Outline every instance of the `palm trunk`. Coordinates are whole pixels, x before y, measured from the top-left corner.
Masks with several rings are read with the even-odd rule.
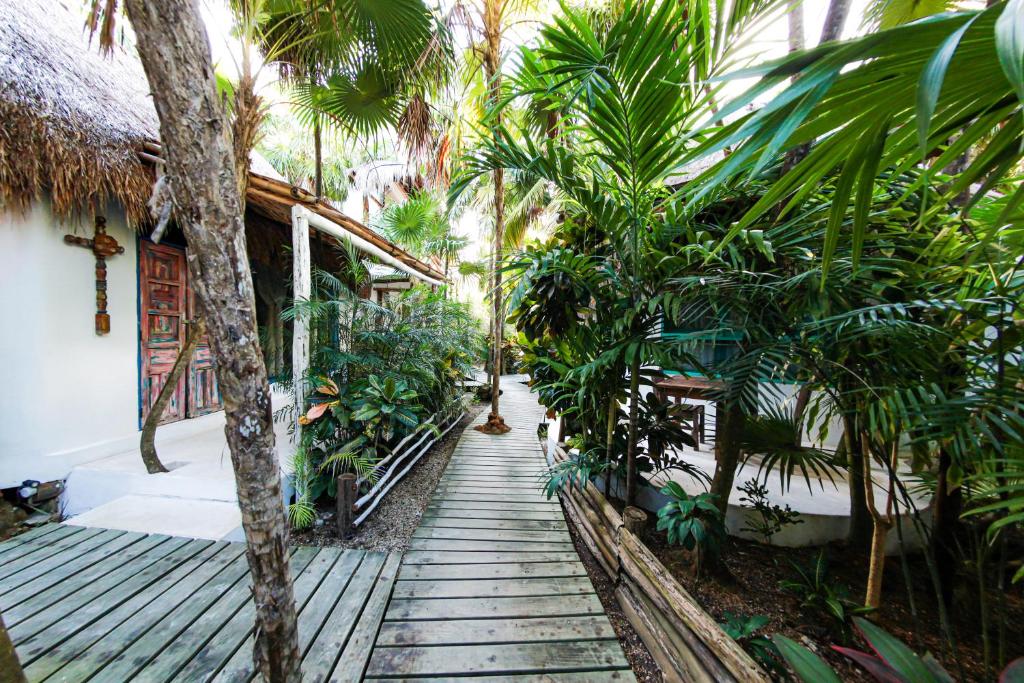
[[[638,475],[636,463],[638,416],[639,418],[639,385],[641,358],[638,350],[630,366],[630,383],[629,416],[626,467],[626,487],[625,502],[627,506],[634,505],[638,486]]]
[[[864,488],[868,507],[873,523],[869,561],[869,570],[865,593],[865,606],[876,609],[880,606],[884,572],[886,539],[889,530],[892,526],[892,521],[888,515],[884,515],[878,510],[875,500],[873,488],[874,484],[871,468],[871,456],[867,433],[862,431],[861,435]],[[892,503],[892,492],[890,488],[888,505]],[[892,448],[895,453],[896,445]]]
[[[323,197],[323,176],[322,153],[322,136],[319,115],[316,115],[314,119],[313,136],[314,134],[314,187],[315,195],[318,199]]]
[[[605,495],[611,498],[612,465],[614,456],[614,433],[617,419],[617,401],[614,393],[609,397],[606,425],[606,459],[608,463],[608,467],[605,477]]]
[[[155,434],[163,414],[185,370],[189,365],[199,341],[205,334],[205,323],[200,316],[192,324],[187,334],[185,345],[179,352],[171,371],[149,411],[143,425],[140,440],[140,448],[141,456],[149,474],[168,472],[158,457],[155,445]]]
[[[850,8],[851,0],[831,0],[825,20],[819,42],[822,43],[840,39]]]
[[[735,474],[740,458],[740,431],[743,425],[744,415],[738,401],[720,401],[716,409],[716,419],[715,452],[716,466],[709,492],[716,496],[715,503],[724,515],[727,513],[728,503],[734,486]]]
[[[487,423],[477,428],[489,433],[504,433],[510,431],[500,414],[500,380],[502,369],[502,341],[503,331],[501,277],[500,267],[503,247],[504,217],[504,169],[498,168],[493,171],[495,219],[493,251],[494,266],[493,275],[492,310],[493,327],[492,336],[491,410]],[[501,52],[501,21],[504,8],[502,0],[485,0],[483,8],[483,28],[485,40],[485,47],[483,63],[489,91],[489,102],[492,107],[500,101],[501,74],[500,70]],[[496,112],[493,118],[493,134],[497,138],[497,130],[501,124],[501,112]]]
[[[855,417],[843,416],[844,432],[843,437],[847,455],[848,484],[850,504],[850,519],[846,542],[849,547],[867,552],[869,549],[873,522],[868,508],[864,475],[864,463],[865,457],[860,447]]]
[[[243,141],[231,139],[215,83],[208,39],[194,2],[179,0],[151,3],[144,0],[127,0],[126,5],[160,121],[160,136],[167,154],[167,174],[177,215],[190,247],[189,266],[196,297],[204,313],[226,415],[226,435],[234,468],[256,615],[254,665],[263,679],[274,683],[301,680],[295,604],[288,560],[288,535],[279,468],[275,451],[270,391],[257,333],[253,284],[246,250],[241,193],[245,180],[238,172],[248,161],[235,153]]]

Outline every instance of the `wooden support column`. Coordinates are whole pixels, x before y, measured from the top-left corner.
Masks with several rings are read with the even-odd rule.
[[[311,268],[308,211],[303,207],[296,204],[292,208],[293,297],[295,301],[308,301],[311,296]],[[310,342],[309,323],[307,315],[301,313],[295,316],[293,323],[292,357],[293,375],[293,389],[296,421],[303,414],[305,377],[310,363]],[[301,427],[296,425],[296,439]]]

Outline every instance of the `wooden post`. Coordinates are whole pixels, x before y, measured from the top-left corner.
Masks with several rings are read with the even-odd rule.
[[[311,294],[311,275],[309,226],[306,209],[297,204],[292,206],[293,297],[294,301],[309,301]],[[300,313],[295,316],[293,323],[292,357],[293,375],[293,386],[295,413],[294,417],[296,421],[303,414],[304,402],[304,380],[309,367],[310,355],[309,323],[306,314]],[[296,436],[302,427],[296,427]]]
[[[623,523],[625,528],[629,531],[638,536],[640,535],[647,522],[648,516],[646,512],[634,506],[627,506],[623,512]]]
[[[352,473],[343,473],[337,477],[337,497],[336,501],[337,511],[337,526],[339,537],[346,538],[351,531],[354,518],[354,507],[356,500],[356,475]]]

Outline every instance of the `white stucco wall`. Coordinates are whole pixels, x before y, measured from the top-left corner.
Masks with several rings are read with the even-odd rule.
[[[4,211],[0,216],[0,387],[0,488],[18,485],[25,479],[50,480],[66,477],[72,465],[116,453],[138,438],[137,244],[120,211],[112,209],[106,213],[108,231],[125,249],[125,253],[107,260],[108,308],[111,318],[111,334],[100,337],[94,331],[95,297],[95,259],[88,250],[62,242],[66,232],[92,237],[92,216],[63,226],[52,216],[48,202],[40,202],[24,215]]]

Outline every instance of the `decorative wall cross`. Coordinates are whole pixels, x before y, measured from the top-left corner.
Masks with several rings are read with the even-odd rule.
[[[96,257],[95,277],[96,297],[95,332],[99,335],[104,335],[110,333],[110,317],[107,311],[107,280],[106,259],[112,256],[124,253],[124,247],[120,246],[114,237],[110,236],[106,233],[106,219],[102,216],[96,216],[94,237],[89,239],[72,235],[65,235],[63,240],[66,244],[79,246],[90,249]]]

